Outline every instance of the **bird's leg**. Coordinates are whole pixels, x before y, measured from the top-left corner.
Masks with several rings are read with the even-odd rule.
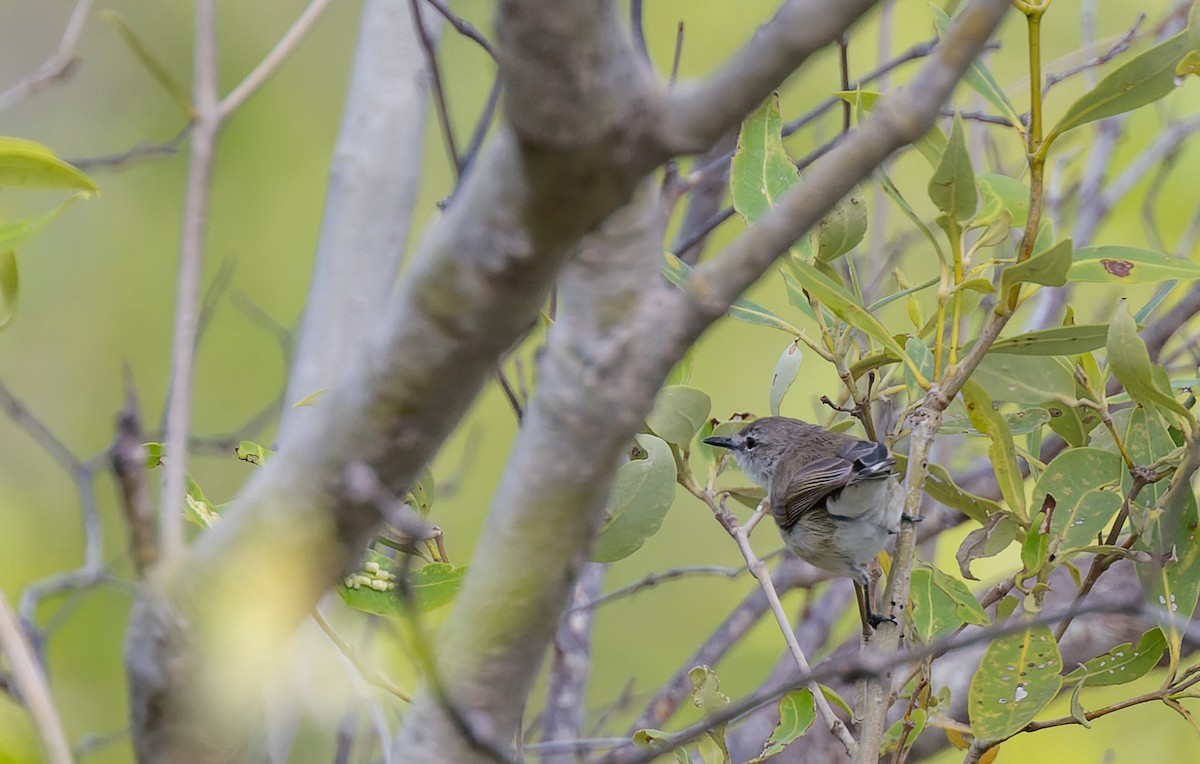
[[[865,586],[857,581],[854,582],[856,597],[860,612],[860,617],[862,621],[862,632],[864,641],[869,640],[873,634],[874,630],[882,623],[887,622],[896,623],[894,618],[874,613],[870,606],[871,599]]]

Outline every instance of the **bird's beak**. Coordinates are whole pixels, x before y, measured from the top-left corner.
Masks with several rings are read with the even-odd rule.
[[[733,438],[725,436],[715,436],[704,439],[703,442],[710,445],[733,450],[736,448],[736,442]]]

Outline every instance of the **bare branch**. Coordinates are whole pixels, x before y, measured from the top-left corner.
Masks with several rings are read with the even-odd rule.
[[[74,51],[81,35],[88,15],[94,0],[78,0],[68,20],[56,51],[34,72],[0,93],[0,111],[49,86],[55,82],[63,80],[72,73],[78,61]]]
[[[158,553],[154,512],[147,481],[146,457],[136,397],[129,372],[126,368],[126,404],[117,419],[117,436],[110,449],[110,461],[119,486],[130,539],[129,548],[137,576],[141,578],[157,563]]]
[[[546,697],[541,718],[542,744],[549,744],[572,741],[579,737],[583,720],[585,691],[591,668],[591,641],[594,612],[590,609],[571,608],[565,612],[554,640]],[[576,603],[590,602],[596,598],[609,565],[598,563],[589,563],[584,565],[573,591],[572,600]],[[546,750],[541,760],[543,764],[573,764],[576,760],[576,750],[568,749],[552,753]]]
[[[0,590],[0,651],[5,657],[14,684],[37,729],[48,760],[52,764],[70,764],[73,760],[69,743],[62,722],[50,691],[45,674],[10,607],[4,592]]]
[[[160,556],[164,561],[176,558],[184,548],[183,505],[189,438],[195,348],[199,318],[198,304],[216,140],[220,125],[216,72],[215,0],[197,0],[195,15],[195,67],[193,101],[197,115],[193,130],[184,209],[176,299],[168,406],[163,428],[168,454],[159,511]]]
[[[1017,618],[986,628],[958,633],[907,649],[889,653],[869,651],[848,653],[826,662],[814,670],[761,689],[657,743],[653,750],[643,751],[624,760],[622,764],[647,764],[671,749],[688,744],[718,726],[728,724],[757,708],[777,700],[787,693],[815,682],[825,684],[837,678],[852,681],[857,679],[881,677],[900,666],[914,663],[932,655],[948,653],[1041,625],[1052,624],[1065,617],[1094,613],[1138,613],[1146,611],[1140,599],[1087,604],[1051,613],[1045,612],[1029,618]]]
[[[704,307],[705,314],[719,315],[738,295],[764,272],[777,257],[893,151],[920,137],[933,123],[941,106],[962,74],[981,49],[1009,5],[999,0],[977,0],[961,12],[947,40],[937,48],[910,86],[884,99],[863,126],[851,133],[823,159],[813,164],[806,179],[781,198],[778,205],[767,212],[720,256],[692,270],[687,289]]]
[[[667,92],[664,97],[660,139],[673,153],[684,154],[702,152],[739,123],[743,115],[752,111],[811,54],[836,40],[874,4],[875,0],[786,0],[772,19],[759,28],[752,39],[715,73],[696,83],[685,83]]]
[[[218,120],[222,122],[243,105],[282,65],[307,35],[329,5],[332,0],[310,0],[309,4],[301,13],[277,43],[249,74],[220,101],[218,108]]]
[[[180,144],[190,135],[193,125],[189,123],[171,139],[164,143],[152,143],[142,142],[125,151],[114,154],[75,158],[67,161],[82,170],[111,169],[123,167],[133,162],[146,158],[175,156],[178,152]]]
[[[364,317],[383,313],[411,234],[413,209],[418,195],[421,167],[413,158],[421,153],[429,91],[423,73],[425,63],[418,46],[408,5],[404,0],[372,0],[365,5],[343,119],[330,170],[329,186],[306,307],[300,325],[286,393],[280,438],[286,438],[294,423],[311,417],[313,409],[291,409],[290,405],[321,389],[331,388],[341,380],[362,342]]]

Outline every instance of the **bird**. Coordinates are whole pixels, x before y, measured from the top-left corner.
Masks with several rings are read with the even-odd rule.
[[[769,509],[787,546],[800,558],[821,569],[853,579],[865,636],[884,621],[893,620],[875,614],[870,607],[868,564],[877,557],[890,536],[898,532],[903,516],[894,459],[885,444],[863,440],[794,418],[775,416],[754,419],[733,435],[706,437],[704,443],[729,450],[744,474],[766,489]]]

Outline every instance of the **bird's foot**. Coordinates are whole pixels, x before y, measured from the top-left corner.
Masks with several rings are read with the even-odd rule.
[[[885,616],[872,612],[867,614],[867,619],[872,629],[877,629],[879,625],[886,622],[894,625],[898,623],[893,616]]]
[[[919,523],[923,521],[924,517],[919,515],[910,515],[906,513],[901,513],[900,517],[901,521],[910,523],[914,524]]]

